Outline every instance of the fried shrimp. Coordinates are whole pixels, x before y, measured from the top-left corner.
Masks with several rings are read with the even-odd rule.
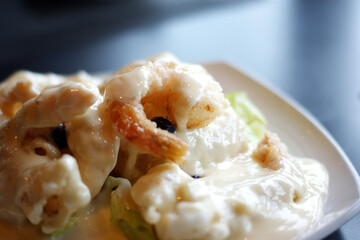
[[[14,116],[24,103],[33,98],[37,97],[40,93],[46,89],[58,86],[69,82],[80,83],[88,88],[92,88],[91,84],[92,85],[101,85],[102,82],[84,72],[81,71],[76,74],[68,76],[63,76],[51,73],[45,74],[41,74],[28,71],[18,71],[13,74],[5,81],[0,84],[0,123]]]
[[[112,120],[115,122],[120,133],[129,141],[144,151],[159,157],[178,163],[182,163],[188,148],[187,144],[176,136],[167,132],[167,131],[156,128],[156,124],[150,121],[153,117],[162,117],[170,121],[177,131],[185,132],[189,129],[201,128],[206,126],[212,122],[215,118],[221,114],[225,102],[220,85],[200,66],[183,64],[179,63],[177,59],[170,55],[166,54],[157,56],[144,62],[138,62],[125,67],[113,76],[107,83],[105,89],[105,100],[109,107]]]
[[[117,122],[117,126],[120,133],[131,142],[147,151],[159,156],[166,158],[178,163],[182,163],[182,156],[186,155],[187,145],[178,138],[164,130],[156,128],[156,124],[148,120],[143,112],[140,105],[134,107],[133,105],[127,104],[116,104],[112,108],[111,117],[114,122]]]
[[[7,119],[13,117],[23,104],[30,99],[37,97],[44,88],[50,85],[57,85],[63,83],[64,79],[58,75],[52,74],[43,75],[27,71],[18,71],[10,76],[5,82],[1,84],[0,89],[0,109],[3,113],[3,114]]]
[[[91,197],[89,189],[82,181],[77,162],[74,157],[66,153],[62,154],[53,141],[49,138],[49,131],[58,124],[69,121],[77,116],[85,113],[96,100],[96,96],[88,89],[77,83],[70,84],[44,90],[40,95],[27,101],[15,115],[0,126],[0,181],[9,183],[0,185],[0,192],[7,195],[0,197],[0,218],[21,222],[24,216],[33,224],[41,224],[42,232],[49,233],[65,226],[71,215],[80,208],[86,206],[90,201]]]

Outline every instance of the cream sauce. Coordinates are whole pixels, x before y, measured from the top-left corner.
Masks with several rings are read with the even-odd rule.
[[[291,239],[314,227],[321,217],[327,190],[328,177],[323,166],[314,160],[306,159],[284,159],[282,169],[275,171],[263,168],[249,156],[251,151],[233,158],[228,159],[220,163],[216,163],[206,169],[201,179],[193,179],[176,165],[172,164],[161,165],[154,168],[136,182],[132,189],[132,196],[135,202],[139,205],[145,219],[156,226],[157,232],[161,239],[261,239],[265,236],[270,239]]]
[[[203,175],[205,171],[210,165],[224,161],[228,158],[234,157],[247,150],[247,143],[245,133],[245,124],[237,116],[231,107],[227,105],[222,114],[206,127],[193,129],[185,131],[177,131],[175,134],[181,139],[188,144],[189,148],[185,158],[185,163],[181,167],[184,171],[190,175]]]
[[[83,182],[87,185],[93,198],[99,193],[102,186],[109,174],[115,166],[120,144],[120,139],[106,110],[101,97],[98,102],[91,106],[86,113],[76,117],[72,121],[67,124],[67,131],[68,135],[67,140],[73,156],[77,161]]]

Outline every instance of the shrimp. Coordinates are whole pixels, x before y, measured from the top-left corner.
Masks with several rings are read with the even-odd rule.
[[[156,128],[156,124],[147,119],[140,106],[135,106],[131,104],[115,104],[115,106],[111,107],[112,111],[110,116],[113,121],[117,121],[117,127],[120,133],[127,139],[136,145],[154,154],[171,160],[175,162],[181,163],[181,157],[186,154],[187,146],[185,143],[173,135],[163,130]]]
[[[26,102],[17,116],[16,116],[18,128],[20,132],[25,133],[27,129],[32,128],[49,127],[53,127],[63,122],[70,121],[76,116],[85,113],[90,106],[96,101],[96,96],[91,91],[86,89],[80,84],[73,83],[68,85],[47,89],[41,93],[38,97]]]
[[[29,100],[38,96],[40,93],[50,82],[54,84],[59,84],[63,82],[60,78],[53,74],[45,75],[38,74],[27,71],[18,71],[10,76],[6,81],[1,84],[0,89],[0,110],[5,118],[9,118],[13,117],[17,111],[21,108],[24,103]]]
[[[82,180],[76,159],[67,153],[62,153],[49,138],[49,132],[51,128],[61,123],[70,121],[79,115],[84,114],[97,99],[94,93],[77,82],[44,90],[38,97],[26,101],[22,107],[15,115],[0,126],[0,183],[0,213],[0,218],[15,221],[23,221],[23,215],[34,224],[42,223],[42,230],[47,233],[63,228],[71,215],[80,208],[86,206],[90,201],[91,197],[89,189]]]
[[[100,85],[100,83],[96,78],[92,77],[84,72],[80,72],[74,75],[67,76],[63,76],[51,73],[47,74],[41,74],[28,71],[19,71],[13,74],[0,85],[0,121],[2,121],[1,117],[6,120],[14,116],[17,111],[21,108],[24,103],[31,99],[36,97],[44,90],[48,88],[55,87],[68,82],[77,82],[82,84],[90,88],[90,82]]]
[[[176,136],[156,127],[156,124],[150,120],[154,117],[163,117],[170,121],[177,131],[185,131],[188,129],[198,128],[206,126],[221,114],[225,102],[220,85],[200,66],[181,64],[171,55],[165,54],[153,58],[143,62],[138,62],[125,67],[113,76],[107,83],[105,87],[105,100],[109,107],[111,119],[115,122],[120,133],[128,140],[144,151],[160,157],[180,164],[183,163],[183,158],[189,146]]]

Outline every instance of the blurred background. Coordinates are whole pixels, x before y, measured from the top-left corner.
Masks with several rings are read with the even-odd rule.
[[[272,0],[94,0],[1,0],[0,7],[0,79],[4,79],[15,70],[24,69],[41,72],[72,73],[81,69],[94,73],[114,71],[130,61],[166,51],[172,52],[181,60],[192,62],[226,61],[260,77],[262,81],[271,84],[296,100],[313,114],[329,131],[345,151],[359,173],[360,166],[360,0]],[[326,239],[358,239],[360,235],[360,217],[359,215]]]

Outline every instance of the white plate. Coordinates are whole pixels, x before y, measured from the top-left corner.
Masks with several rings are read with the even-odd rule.
[[[330,234],[360,212],[360,179],[352,164],[340,147],[319,122],[309,113],[288,97],[278,91],[263,84],[245,74],[226,64],[222,63],[203,64],[207,69],[223,87],[225,93],[232,91],[245,91],[251,99],[265,115],[268,121],[268,129],[277,133],[283,141],[288,147],[291,154],[295,156],[313,158],[323,163],[327,168],[329,175],[329,194],[325,208],[324,216],[318,227],[313,231],[304,236],[304,239],[320,239]]]

